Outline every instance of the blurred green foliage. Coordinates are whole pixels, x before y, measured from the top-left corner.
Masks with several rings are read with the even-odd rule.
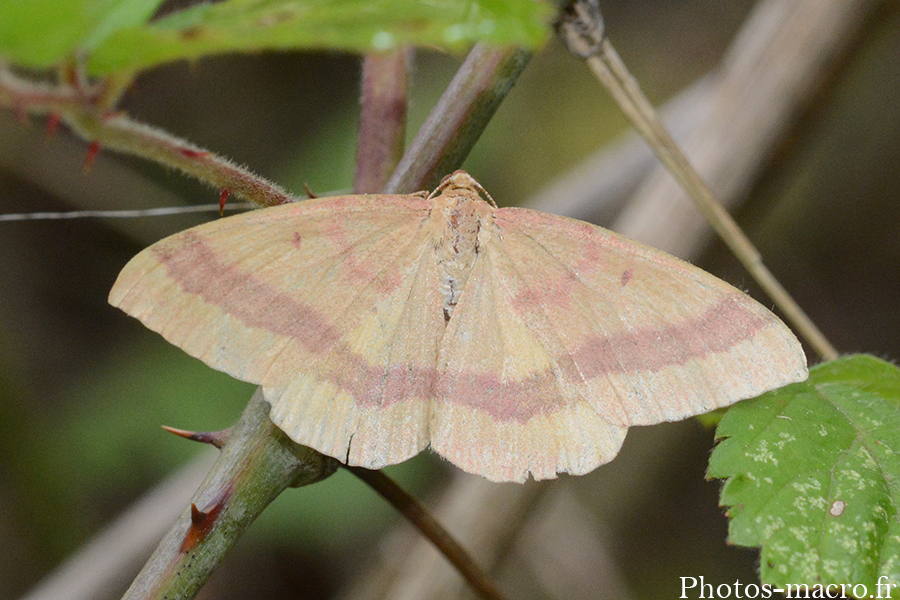
[[[227,0],[215,3],[195,3],[149,22],[162,0],[35,0],[0,3],[0,56],[23,66],[46,69],[68,61],[86,59],[88,74],[103,75],[140,70],[182,59],[194,60],[214,54],[268,50],[311,49],[381,51],[407,44],[426,45],[459,50],[481,39],[498,44],[516,44],[533,47],[545,42],[553,10],[551,4],[526,0],[328,0]]]
[[[0,2],[0,56],[19,65],[36,68],[50,68],[74,57],[77,52],[90,52],[116,30],[141,25],[149,19],[161,4],[163,0],[36,0],[27,2]]]

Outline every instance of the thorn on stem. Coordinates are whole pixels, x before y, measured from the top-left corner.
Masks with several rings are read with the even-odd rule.
[[[89,173],[101,148],[100,143],[96,141],[92,141],[89,145],[86,154],[84,164],[84,172]]]
[[[207,156],[209,152],[195,150],[188,148],[183,148],[179,150],[185,157],[190,158],[202,158]]]
[[[304,182],[304,189],[309,199],[313,199],[317,198],[317,196],[310,188],[307,183]]]
[[[219,204],[220,208],[220,216],[224,216],[224,210],[226,202],[232,191],[228,188],[222,188],[220,192]]]
[[[191,506],[191,523],[182,543],[181,550],[182,553],[186,552],[204,540],[209,534],[213,527],[218,516],[221,512],[225,505],[225,500],[220,500],[205,512],[200,510],[192,501]]]
[[[163,429],[178,436],[194,441],[211,444],[220,450],[224,446],[231,432],[231,428],[219,431],[203,432],[197,432],[179,429],[166,426],[162,426]]]

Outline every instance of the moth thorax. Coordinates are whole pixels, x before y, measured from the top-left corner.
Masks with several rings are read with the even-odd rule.
[[[459,195],[444,195],[446,203],[443,208],[443,226],[436,249],[436,256],[441,282],[441,290],[445,320],[449,320],[453,310],[458,302],[463,289],[476,260],[478,251],[478,240],[487,205],[477,197],[473,199],[464,193]]]

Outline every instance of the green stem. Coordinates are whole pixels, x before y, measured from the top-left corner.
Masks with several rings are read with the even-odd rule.
[[[122,600],[141,600],[156,599],[177,600],[194,598],[226,554],[265,507],[288,487],[297,487],[317,482],[333,474],[339,462],[293,442],[268,419],[269,407],[259,388],[251,399],[240,420],[231,432],[217,461],[192,499],[192,505],[182,513],[125,594]]]
[[[58,115],[78,136],[103,148],[141,157],[184,172],[216,187],[261,206],[272,206],[290,202],[294,198],[281,187],[214,153],[156,128],[134,121],[124,114],[110,111],[106,106],[108,93],[120,94],[119,82],[111,80],[107,86],[103,82],[87,88],[67,84],[51,85],[32,82],[16,76],[7,70],[0,69],[0,103],[29,113]]]
[[[428,117],[385,187],[385,193],[409,193],[424,189],[433,190],[444,176],[459,168],[532,56],[530,52],[516,47],[499,48],[479,43],[473,49]]]
[[[384,188],[386,193],[410,191],[435,184],[443,174],[457,168],[474,145],[499,104],[527,62],[525,53],[514,50],[493,50],[476,46],[434,109],[391,180],[386,187],[381,177],[397,164],[394,152],[402,150],[405,119],[405,87],[409,55],[404,51],[383,55],[368,55],[364,64],[362,106],[355,187],[356,192],[373,192]],[[488,575],[465,550],[418,501],[380,471],[344,466],[375,490],[420,531],[454,566],[480,597],[486,600],[500,600],[504,598]],[[452,147],[452,154],[444,155]]]

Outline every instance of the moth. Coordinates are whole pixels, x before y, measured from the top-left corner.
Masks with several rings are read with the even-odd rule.
[[[471,175],[457,170],[430,195],[353,195],[313,199],[225,218],[177,233],[145,249],[124,267],[110,294],[110,302],[198,359],[237,378],[263,386],[273,422],[295,441],[350,464],[375,469],[400,462],[429,447],[458,467],[498,482],[553,478],[558,473],[584,474],[616,457],[629,427],[677,420],[725,406],[807,377],[806,359],[798,340],[777,317],[739,290],[688,263],[588,223],[521,208],[498,208]]]

